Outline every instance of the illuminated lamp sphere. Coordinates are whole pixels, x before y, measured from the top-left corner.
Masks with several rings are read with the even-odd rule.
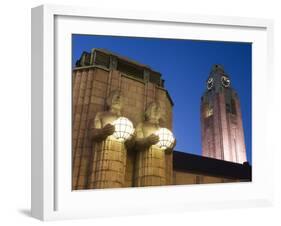
[[[162,149],[164,149],[171,148],[175,141],[175,139],[172,132],[166,128],[161,128],[155,132],[156,133],[154,134],[159,136],[159,141],[155,144]]]
[[[113,134],[114,137],[119,140],[124,141],[131,137],[133,135],[134,131],[133,123],[128,119],[124,117],[120,117],[111,124],[114,125],[115,129],[115,130]]]

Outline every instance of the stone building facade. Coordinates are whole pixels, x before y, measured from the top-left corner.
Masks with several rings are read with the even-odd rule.
[[[162,112],[160,122],[160,126],[173,130],[173,102],[168,92],[165,88],[164,81],[160,73],[147,66],[103,49],[92,49],[92,52],[84,52],[74,68],[72,78],[73,83],[72,102],[72,168],[72,190],[92,188],[92,175],[95,163],[93,149],[93,144],[90,138],[89,128],[98,113],[104,111],[106,107],[106,99],[112,91],[116,90],[120,91],[123,99],[124,108],[122,110],[122,116],[126,117],[132,121],[135,127],[144,120],[144,111],[151,102],[157,102],[160,106]],[[203,178],[219,178],[219,182],[224,182],[250,179],[249,174],[237,175],[233,174],[227,175],[216,172],[207,172],[198,167],[192,171],[190,168],[173,166],[175,162],[178,163],[178,153],[184,155],[186,159],[190,159],[190,155],[174,151],[169,155],[165,155],[165,185],[182,184],[205,183]],[[124,187],[134,187],[134,175],[136,163],[136,150],[131,149],[126,152],[125,177]],[[245,172],[249,172],[249,168],[245,167]],[[172,156],[176,152],[176,158]],[[199,174],[201,179],[197,179]],[[218,182],[218,180],[213,180],[213,182]],[[237,164],[238,168],[241,164]],[[200,159],[202,157],[196,156]]]
[[[90,53],[84,52],[81,57],[77,62],[73,72],[73,131],[72,136],[73,175],[72,186],[73,189],[88,189],[91,183],[90,178],[93,160],[92,144],[89,138],[89,125],[95,117],[97,113],[105,110],[105,100],[112,90],[120,90],[123,100],[125,106],[122,112],[122,116],[124,116],[131,120],[135,126],[144,120],[144,110],[150,102],[157,101],[162,109],[161,126],[172,130],[172,109],[173,103],[168,92],[164,87],[164,81],[161,77],[160,73],[153,70],[149,67],[101,49],[93,49]],[[134,164],[136,152],[132,151],[127,153],[126,173],[125,178],[126,178],[125,187],[133,186],[133,178]],[[168,155],[166,161],[166,170],[167,184],[172,184],[172,155]]]

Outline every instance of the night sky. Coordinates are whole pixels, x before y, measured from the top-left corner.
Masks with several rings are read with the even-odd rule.
[[[251,68],[252,62],[252,48],[251,43],[221,42],[207,41],[181,40],[146,38],[116,37],[108,36],[79,35],[73,35],[72,40],[72,65],[79,59],[83,51],[89,51],[93,48],[103,48],[141,63],[149,66],[154,70],[160,72],[165,82],[165,86],[173,100],[175,104],[173,110],[173,132],[177,140],[177,144],[174,150],[201,155],[200,107],[200,99],[206,88],[205,82],[209,74],[213,64],[220,64],[224,66],[225,71],[230,77],[232,86],[238,93],[240,99],[247,154],[247,159],[251,164],[252,160],[251,152],[252,150],[252,135],[251,130],[252,126],[251,117],[251,100],[252,88],[251,84],[252,72]]]

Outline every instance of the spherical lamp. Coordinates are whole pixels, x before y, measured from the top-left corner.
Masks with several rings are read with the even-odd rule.
[[[156,133],[154,134],[159,136],[159,140],[156,144],[156,146],[161,147],[159,148],[164,149],[171,148],[175,141],[175,139],[172,132],[169,129],[165,128],[161,128],[155,132]]]
[[[114,125],[115,129],[113,135],[117,140],[124,141],[128,139],[133,135],[134,131],[133,123],[128,119],[124,117],[120,117],[111,124]]]

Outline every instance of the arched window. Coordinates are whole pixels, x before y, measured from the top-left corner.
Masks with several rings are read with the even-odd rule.
[[[226,103],[226,112],[228,113],[232,113],[230,114],[236,115],[237,113],[236,108],[236,104],[234,99],[232,97],[230,105],[229,103]]]
[[[232,97],[231,102],[231,113],[235,115],[237,114],[236,109],[236,104],[234,99]]]

